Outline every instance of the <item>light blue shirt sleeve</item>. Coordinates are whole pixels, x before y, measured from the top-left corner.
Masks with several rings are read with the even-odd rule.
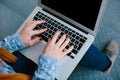
[[[6,49],[10,52],[12,53],[13,52],[17,50],[23,49],[25,47],[22,42],[20,37],[20,33],[16,33],[11,36],[7,36],[6,38],[3,39],[5,40],[0,41],[0,47],[2,47]]]
[[[33,79],[34,80],[55,80],[55,77],[59,69],[60,63],[61,62],[57,59],[50,56],[45,55],[41,55],[39,58],[38,68],[35,72]]]
[[[38,68],[35,72],[34,77],[33,75],[33,80],[54,80],[58,70],[59,69],[60,61],[57,59],[47,55],[41,55],[39,58],[38,63],[39,61],[38,66]],[[10,51],[11,53],[17,50],[23,49],[25,47],[22,42],[20,37],[20,33],[16,33],[11,36],[7,36],[4,40],[0,41],[0,47],[2,47]],[[6,70],[6,72],[11,73],[13,73],[14,72],[12,68],[6,64],[6,68],[4,65],[4,70]]]

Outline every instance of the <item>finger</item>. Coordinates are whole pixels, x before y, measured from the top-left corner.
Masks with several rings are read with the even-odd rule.
[[[51,39],[49,38],[48,37],[48,41],[46,46],[48,46],[50,43]]]
[[[37,30],[33,31],[33,33],[34,35],[43,33],[44,32],[48,29],[47,28],[43,28],[45,29]]]
[[[65,50],[62,54],[64,56],[71,52],[74,48],[74,46],[69,47],[71,48]]]
[[[38,21],[33,21],[33,22],[30,27],[31,28],[33,29],[35,27],[39,24],[45,23],[45,21],[44,20],[40,20]]]
[[[59,40],[56,44],[57,46],[61,46],[64,41],[65,41],[66,37],[65,33]]]
[[[48,38],[48,43],[50,43],[51,39],[52,38]]]
[[[60,48],[63,50],[64,48],[65,50],[65,48],[68,44],[70,40],[71,39],[67,37],[66,41],[62,44]]]
[[[31,40],[30,44],[31,42],[31,46],[32,45],[41,41],[43,39],[41,37],[37,37],[35,38],[32,40]]]
[[[26,21],[25,25],[29,25],[33,23],[33,19],[28,19],[30,20]],[[30,27],[28,26],[27,26],[25,27]]]
[[[52,40],[51,41],[52,43],[56,43],[57,40],[59,35],[60,35],[61,31],[57,31],[53,36]]]

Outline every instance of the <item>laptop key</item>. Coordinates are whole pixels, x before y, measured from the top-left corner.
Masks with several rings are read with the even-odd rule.
[[[38,18],[36,16],[32,19],[37,20],[38,20]]]
[[[74,56],[71,55],[70,57],[73,59],[74,59]]]
[[[85,43],[85,40],[81,38],[80,41],[83,43]]]
[[[67,56],[71,56],[72,52],[71,52],[67,54]]]
[[[78,52],[78,51],[74,49],[71,51],[75,54],[79,53]]]

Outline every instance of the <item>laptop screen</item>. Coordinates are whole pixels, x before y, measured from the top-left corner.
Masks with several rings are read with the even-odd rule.
[[[92,30],[94,30],[94,29],[98,15],[102,1],[103,0],[41,0],[41,3],[48,7],[49,7],[58,12],[79,23],[80,24],[81,24]]]

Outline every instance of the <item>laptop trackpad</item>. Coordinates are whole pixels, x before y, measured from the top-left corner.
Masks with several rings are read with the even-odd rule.
[[[41,42],[34,45],[30,47],[24,49],[20,51],[23,55],[30,59],[37,64],[38,64],[38,59],[41,54],[42,54],[43,50],[46,45],[46,42],[45,41],[41,41]]]

